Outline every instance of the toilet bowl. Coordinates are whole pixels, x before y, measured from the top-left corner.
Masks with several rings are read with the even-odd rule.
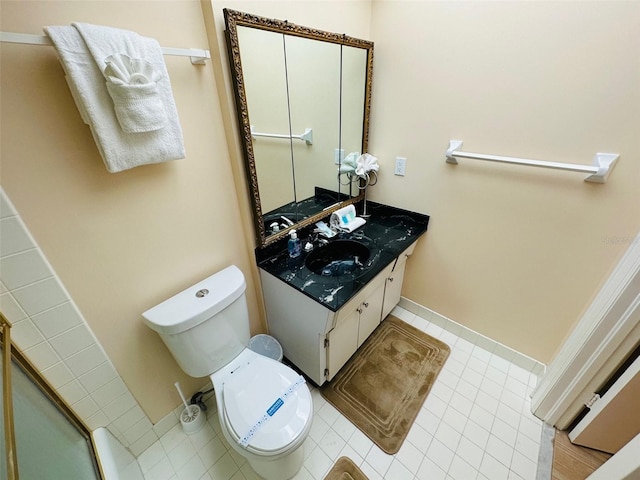
[[[304,458],[302,446],[311,428],[313,409],[311,393],[303,377],[284,364],[249,349],[249,319],[245,296],[246,286],[242,272],[236,266],[230,266],[150,309],[142,314],[146,325],[158,333],[182,369],[193,377],[209,376],[214,387],[220,425],[226,440],[233,449],[245,458],[256,473],[266,480],[289,480],[301,469]]]
[[[237,452],[246,458],[253,470],[266,480],[279,480],[292,478],[299,470],[303,461],[303,442],[307,437],[312,424],[313,403],[310,392],[303,378],[290,368],[276,361],[246,349],[226,368],[210,376],[216,393],[216,402],[221,429],[229,445]]]

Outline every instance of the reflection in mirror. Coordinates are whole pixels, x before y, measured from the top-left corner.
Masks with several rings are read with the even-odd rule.
[[[365,104],[367,80],[367,50],[342,45],[342,60],[341,85],[342,91],[341,102],[341,147],[347,156],[351,151],[359,154],[367,152],[362,149],[363,142],[366,109]],[[349,182],[343,181],[341,185],[341,192],[351,196],[358,196],[360,192],[355,181]],[[344,183],[348,183],[345,187]]]
[[[254,211],[256,234],[260,246],[265,246],[287,235],[287,230],[310,225],[339,208],[364,197],[354,182],[341,185],[338,176],[339,160],[351,152],[365,152],[368,140],[368,115],[370,107],[373,43],[346,36],[303,27],[289,23],[225,9],[230,64],[245,162]],[[294,138],[310,130],[303,140]],[[264,136],[258,133],[278,135]]]
[[[244,83],[249,117],[253,128],[261,133],[266,130],[285,133],[289,132],[288,103],[283,36],[271,32],[245,27],[238,27],[237,31],[239,43],[242,47],[240,51],[244,77]],[[257,137],[253,145],[256,174],[260,180],[260,198],[263,210],[267,212],[295,201],[295,192],[291,153],[288,142],[278,139],[263,138]]]
[[[304,131],[305,128],[312,128],[314,134],[312,147],[298,141],[293,145],[294,175],[296,190],[296,201],[300,202],[314,197],[316,186],[335,192],[332,203],[337,203],[338,197],[337,166],[334,159],[334,151],[340,148],[340,45],[304,38],[285,35],[285,44],[287,64],[287,80],[290,99],[290,109],[291,127],[293,132]]]

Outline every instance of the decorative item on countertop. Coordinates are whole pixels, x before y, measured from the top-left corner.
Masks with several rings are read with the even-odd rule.
[[[290,258],[295,258],[300,256],[302,248],[301,247],[301,240],[297,237],[297,233],[295,229],[290,231],[290,238],[288,241],[288,250]]]
[[[320,233],[322,235],[327,238],[331,238],[337,234],[335,230],[332,230],[324,221],[320,221],[315,224],[316,228],[315,227],[314,232]]]
[[[367,218],[370,216],[367,212],[366,205],[366,189],[368,186],[372,186],[376,184],[378,179],[377,174],[379,167],[377,157],[367,153],[365,153],[358,158],[356,162],[357,166],[355,172],[362,181],[358,183],[358,188],[364,191],[363,211],[362,218]]]
[[[352,232],[366,223],[365,218],[357,217],[355,208],[353,204],[351,204],[336,211],[331,215],[330,220],[331,226],[337,229],[348,232]]]
[[[340,161],[340,165],[338,169],[338,178],[340,185],[349,185],[349,190],[351,190],[351,185],[354,181],[358,179],[358,175],[356,173],[357,161],[360,156],[360,152],[350,152],[345,158]],[[343,181],[343,174],[346,178],[346,181]]]

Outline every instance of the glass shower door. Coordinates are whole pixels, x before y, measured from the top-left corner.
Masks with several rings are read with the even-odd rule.
[[[36,479],[41,480],[99,480],[100,476],[97,472],[90,440],[85,437],[25,373],[13,361],[11,373],[18,471],[22,480]],[[4,453],[0,458],[0,478],[4,478],[7,468]],[[5,452],[4,435],[4,421],[1,416],[2,430],[0,437],[0,451]],[[0,382],[0,394],[2,387],[2,382]]]

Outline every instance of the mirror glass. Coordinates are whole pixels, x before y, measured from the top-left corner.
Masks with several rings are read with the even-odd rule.
[[[338,174],[341,160],[351,152],[366,152],[368,137],[368,116],[370,105],[373,43],[337,34],[312,29],[281,21],[225,9],[229,56],[245,163],[254,212],[254,222],[259,246],[265,246],[287,235],[288,230],[310,225],[338,208],[362,199],[362,193],[353,177]]]

